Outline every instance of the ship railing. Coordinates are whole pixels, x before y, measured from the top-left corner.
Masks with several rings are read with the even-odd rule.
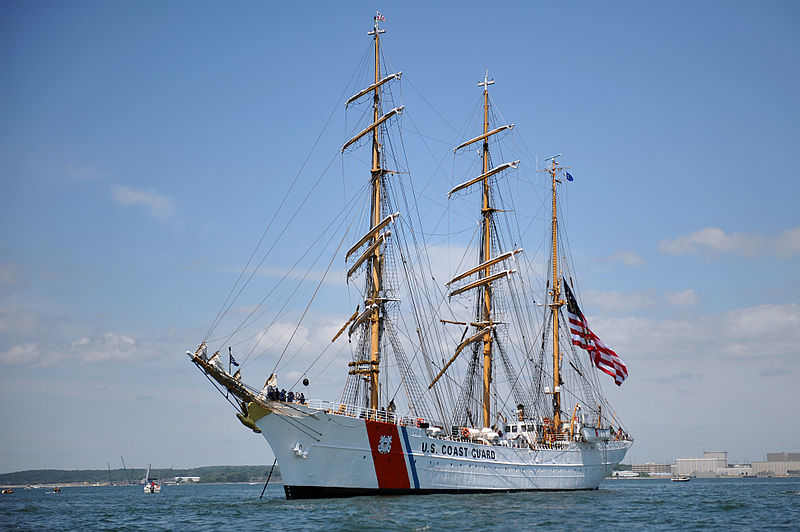
[[[313,409],[321,410],[329,414],[338,415],[404,426],[427,428],[429,424],[424,419],[411,416],[396,416],[392,413],[384,410],[371,409],[361,406],[351,405],[344,403],[310,399],[305,403]],[[535,442],[534,448],[547,449],[559,449],[566,448],[570,443],[567,435],[554,435],[548,440]],[[448,436],[444,432],[439,436],[448,440],[491,445],[487,442],[463,437],[459,430]],[[521,441],[508,444],[514,447],[526,447],[530,445]]]
[[[398,416],[391,412],[384,409],[372,409],[364,407],[335,402],[319,400],[307,400],[309,407],[325,411],[326,413],[370,420],[374,421],[407,426],[422,426],[426,422],[421,418],[415,418],[408,416]]]
[[[535,448],[546,449],[562,449],[568,447],[570,443],[569,435],[564,433],[549,433],[542,438],[538,438],[535,444]]]

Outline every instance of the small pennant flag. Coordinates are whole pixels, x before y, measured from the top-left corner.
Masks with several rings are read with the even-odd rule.
[[[377,12],[376,19],[377,21],[384,22],[385,20],[385,16],[384,16],[379,12]]]
[[[574,180],[572,175],[568,172],[564,172],[566,173],[566,177],[568,181],[572,181]]]
[[[232,355],[231,353],[229,356],[230,360],[229,361],[233,366],[238,367],[239,367],[239,363],[236,361]]]

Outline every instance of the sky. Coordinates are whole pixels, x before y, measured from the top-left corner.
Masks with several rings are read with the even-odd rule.
[[[636,441],[626,461],[638,463],[702,455],[703,450],[727,450],[730,462],[764,461],[766,452],[800,451],[800,426],[795,421],[800,375],[800,169],[800,39],[797,2],[677,1],[495,2],[490,9],[477,2],[332,3],[202,2],[3,2],[0,6],[0,295],[0,472],[42,468],[72,469],[128,466],[187,467],[216,464],[269,464],[274,457],[263,439],[240,426],[230,408],[184,356],[202,340],[265,228],[296,176],[303,176],[288,201],[301,202],[309,184],[321,177],[320,191],[306,206],[313,214],[290,223],[288,238],[297,243],[314,240],[323,224],[362,183],[343,171],[338,152],[352,126],[341,103],[367,50],[375,9],[386,15],[382,47],[391,71],[404,71],[397,97],[406,107],[402,120],[409,166],[425,201],[444,206],[454,145],[481,94],[476,84],[489,70],[492,97],[504,119],[515,124],[514,140],[526,169],[559,152],[575,177],[563,199],[575,268],[580,274],[583,308],[594,330],[627,361],[630,377],[620,388],[605,381],[607,395]],[[324,343],[353,310],[330,282],[318,297],[325,310],[304,327],[309,350]],[[333,366],[315,375],[307,396],[335,399],[344,383],[345,370]],[[279,248],[274,272],[291,264],[293,247]],[[259,385],[273,365],[254,366],[250,383]]]

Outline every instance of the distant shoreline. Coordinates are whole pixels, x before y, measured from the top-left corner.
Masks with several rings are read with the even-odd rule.
[[[135,484],[111,484],[113,485],[98,483],[64,483],[42,484],[4,484],[0,483],[0,488],[26,489],[42,489],[51,490],[56,487],[63,488],[83,488],[122,487],[141,488],[145,485],[141,483]],[[187,482],[183,483],[161,483],[161,487],[173,488],[187,486],[237,485],[259,485],[259,482]],[[269,483],[271,485],[282,482],[280,478],[276,481],[273,477]],[[263,480],[260,484],[263,486]]]
[[[120,484],[73,482],[69,483],[0,483],[0,488],[26,489],[40,489],[51,490],[55,487],[64,488],[85,488],[120,487],[141,488],[144,484],[140,483],[124,485]],[[257,481],[223,482],[193,482],[171,483],[162,483],[167,489],[186,486],[213,485],[263,485],[263,478],[261,484]],[[766,480],[775,480],[796,478],[800,477],[795,475],[762,477],[750,476],[706,477],[696,477],[691,480],[731,480],[735,479]],[[618,477],[606,477],[605,480],[610,481],[637,480],[652,480],[671,481],[671,477]],[[269,481],[269,485],[281,484],[282,480],[274,476]]]
[[[0,474],[0,485],[9,487],[26,486],[94,486],[123,485],[143,485],[147,469],[117,469],[69,470],[44,469],[19,471],[11,473]],[[161,482],[173,484],[176,479],[181,483],[198,483],[202,484],[223,483],[264,483],[272,468],[266,465],[251,465],[249,466],[209,466],[187,469],[165,468],[150,468],[149,478],[157,479]],[[280,469],[276,466],[272,472],[271,481],[281,481]],[[190,477],[199,478],[198,482],[192,482],[185,478],[181,482],[180,477]]]

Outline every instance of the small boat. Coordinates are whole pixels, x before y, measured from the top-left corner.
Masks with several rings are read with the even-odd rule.
[[[2,494],[13,494],[14,492],[14,490],[12,488],[2,489]]]
[[[687,482],[691,480],[691,478],[687,476],[675,476],[677,477],[672,477],[671,480],[673,482]]]
[[[56,485],[53,489],[53,493],[60,493],[63,491],[57,486]]]
[[[144,493],[160,493],[161,489],[158,479],[150,477],[151,464],[148,467],[144,480],[144,487],[143,489]]]

